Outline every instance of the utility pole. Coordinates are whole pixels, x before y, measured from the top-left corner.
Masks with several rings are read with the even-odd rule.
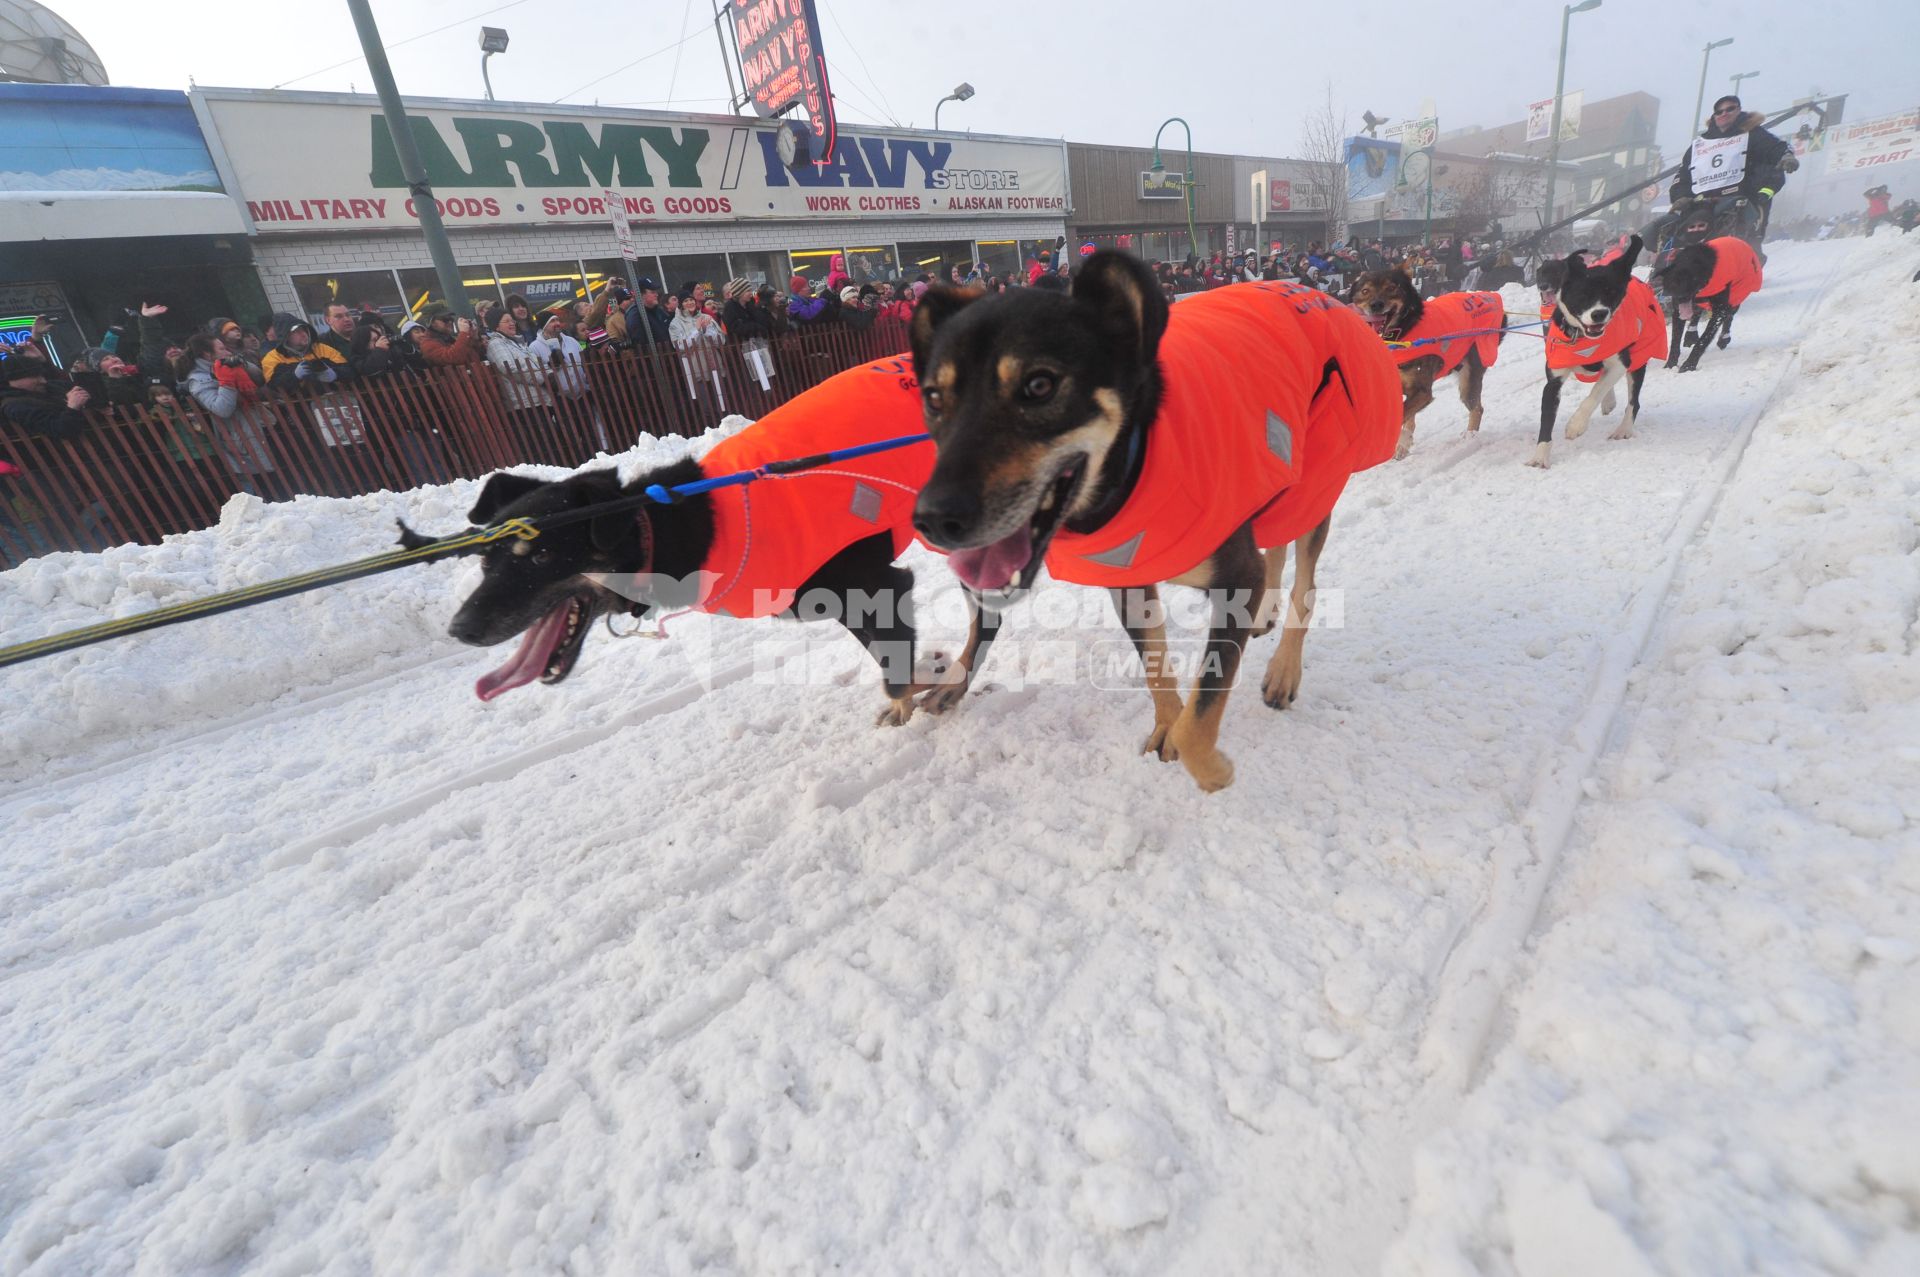
[[[367,0],[347,0],[369,69],[373,78],[402,171],[448,306],[458,313],[467,309],[463,282],[442,221],[374,19]]]
[[[1551,128],[1550,147],[1546,180],[1546,197],[1541,226],[1549,225],[1553,220],[1553,200],[1557,174],[1557,166],[1563,103],[1564,79],[1569,26],[1572,14],[1598,8],[1603,0],[1584,0],[1580,4],[1563,6],[1563,20]]]

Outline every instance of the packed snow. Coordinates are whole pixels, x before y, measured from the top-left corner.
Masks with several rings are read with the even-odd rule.
[[[0,1273],[1133,1274],[1905,1274],[1920,1271],[1920,566],[1915,523],[1920,241],[1891,236],[1774,248],[1766,287],[1696,374],[1651,371],[1636,437],[1557,442],[1551,471],[1529,470],[1540,393],[1537,345],[1513,335],[1488,378],[1486,426],[1472,439],[1450,390],[1423,415],[1411,457],[1357,477],[1335,517],[1300,702],[1278,715],[1243,687],[1221,731],[1238,780],[1214,796],[1137,750],[1152,720],[1144,691],[1101,675],[1119,632],[1100,593],[1047,583],[1013,615],[977,689],[955,713],[877,730],[878,674],[837,626],[681,617],[664,641],[593,634],[571,679],[479,703],[471,684],[506,654],[462,648],[443,632],[476,567],[416,568],[0,671],[0,1024]],[[430,532],[461,528],[475,483],[391,495],[228,505],[219,527],[152,546],[45,558],[0,575],[0,629],[11,642],[387,549],[396,516]],[[936,647],[961,636],[940,559],[914,554]],[[609,462],[632,474],[712,443],[657,440]]]

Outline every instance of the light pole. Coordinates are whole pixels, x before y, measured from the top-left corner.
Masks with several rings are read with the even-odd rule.
[[[1194,177],[1190,127],[1184,119],[1179,117],[1170,117],[1157,129],[1154,144],[1154,156],[1151,172],[1164,173],[1165,169],[1160,152],[1160,138],[1168,124],[1181,123],[1187,139],[1187,165],[1184,176],[1183,186],[1189,231],[1189,244],[1190,254],[1197,253],[1197,235],[1195,231],[1193,216],[1193,199]]]
[[[1702,127],[1701,110],[1704,104],[1704,89],[1711,52],[1716,48],[1726,46],[1734,42],[1734,38],[1730,37],[1724,39],[1713,41],[1704,46],[1702,67],[1699,85],[1696,96],[1696,105],[1689,128],[1689,139],[1693,136],[1694,131]]]
[[[952,93],[941,99],[936,105],[935,130],[939,129],[939,122],[940,110],[945,101],[952,100],[965,102],[975,95],[975,89],[968,83],[963,82],[956,86]]]
[[[1563,17],[1554,103],[1551,124],[1550,146],[1546,182],[1546,197],[1542,226],[1546,226],[1553,221],[1553,201],[1557,172],[1557,160],[1560,141],[1567,42],[1571,15],[1600,7],[1602,0],[1583,0],[1577,5],[1563,6]]]
[[[1751,72],[1737,73],[1731,77],[1732,85],[1732,94],[1738,98],[1740,92],[1740,83],[1745,79],[1757,77],[1761,72]]]
[[[493,54],[505,52],[509,41],[508,33],[504,29],[484,26],[480,30],[480,39],[479,46],[483,52],[482,63],[483,80],[488,101],[494,101],[488,70],[488,60]]]

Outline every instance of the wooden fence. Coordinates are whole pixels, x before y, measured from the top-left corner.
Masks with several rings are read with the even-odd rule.
[[[0,454],[24,472],[0,478],[0,567],[59,550],[94,550],[212,526],[227,499],[242,489],[274,501],[302,494],[345,496],[448,482],[527,462],[569,467],[630,448],[641,435],[696,435],[735,413],[754,419],[833,374],[907,349],[905,324],[882,318],[862,331],[841,326],[791,333],[767,343],[590,353],[573,370],[561,365],[525,383],[486,363],[393,373],[315,391],[263,392],[258,403],[223,421],[202,410],[183,389],[175,414],[144,406],[88,411],[89,429],[74,442],[16,433],[0,424]]]

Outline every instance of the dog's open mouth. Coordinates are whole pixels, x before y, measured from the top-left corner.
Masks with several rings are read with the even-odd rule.
[[[1050,484],[1027,525],[1013,533],[987,545],[954,550],[949,554],[949,565],[959,579],[981,596],[1005,595],[1031,585],[1070,502],[1081,467],[1075,463]]]
[[[585,593],[571,594],[527,629],[512,657],[503,665],[480,678],[475,685],[476,695],[483,701],[489,701],[505,692],[537,680],[549,684],[559,683],[568,676],[578,659],[595,610],[594,597]]]
[[[1396,317],[1397,312],[1381,311],[1370,311],[1362,311],[1362,316],[1365,321],[1375,332],[1384,334],[1388,329],[1391,321]]]

